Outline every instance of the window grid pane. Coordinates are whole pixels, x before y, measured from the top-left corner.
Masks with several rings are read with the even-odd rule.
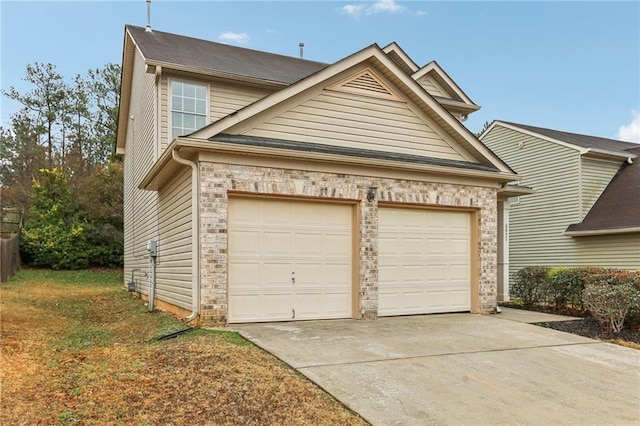
[[[179,136],[185,135],[205,126],[207,120],[206,105],[207,89],[205,85],[196,84],[178,81],[171,81],[171,127],[172,139]]]

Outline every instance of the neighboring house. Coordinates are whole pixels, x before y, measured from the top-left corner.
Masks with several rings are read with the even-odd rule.
[[[508,220],[510,276],[525,266],[598,266],[640,270],[640,157],[640,145],[632,143],[500,121],[495,121],[479,138],[485,144],[519,174],[522,184],[533,188],[534,194],[521,198],[510,199],[512,205],[506,211]]]
[[[129,26],[125,28],[121,99],[117,145],[125,166],[125,272],[133,287],[155,306],[206,324],[332,318],[375,318],[379,316],[458,311],[489,313],[496,308],[497,244],[497,201],[506,194],[506,183],[519,177],[460,123],[478,108],[435,62],[419,68],[398,45],[370,46],[330,65]]]

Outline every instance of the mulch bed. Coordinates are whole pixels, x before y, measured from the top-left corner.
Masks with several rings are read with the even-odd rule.
[[[557,310],[551,307],[544,307],[538,306],[526,308],[520,305],[509,303],[501,303],[501,306],[518,309],[531,310],[553,314],[580,317],[579,319],[568,321],[557,321],[534,323],[536,325],[595,339],[618,342],[628,342],[640,345],[640,328],[625,328],[620,333],[614,334],[604,332],[598,322],[594,318],[589,316],[587,312],[576,309],[567,308],[562,310]]]
[[[602,331],[601,327],[594,318],[588,317],[570,321],[560,321],[535,323],[535,325],[553,329],[591,338],[603,340],[622,340],[635,343],[640,345],[640,330],[626,328],[617,334],[608,334]]]

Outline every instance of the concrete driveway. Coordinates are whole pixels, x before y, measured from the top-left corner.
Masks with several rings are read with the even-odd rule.
[[[525,316],[504,314],[489,316],[466,314],[437,315],[385,318],[375,321],[337,320],[235,325],[231,328],[292,366],[375,425],[479,424],[604,425],[640,424],[640,351],[622,347],[528,324]]]

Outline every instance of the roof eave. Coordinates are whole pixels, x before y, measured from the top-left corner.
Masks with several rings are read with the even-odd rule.
[[[577,237],[595,236],[608,235],[627,234],[632,233],[640,233],[640,226],[635,227],[618,228],[606,229],[585,230],[571,231],[567,230],[562,234],[566,236]]]
[[[148,59],[144,62],[151,66],[159,66],[163,68],[164,72],[170,70],[201,75],[210,77],[247,83],[269,87],[282,88],[290,85],[291,83],[269,80],[261,79],[253,77],[236,74],[228,73],[202,68],[185,66],[180,64],[152,59]]]
[[[609,160],[621,160],[623,161],[629,159],[633,160],[639,156],[631,153],[626,153],[616,152],[594,148],[584,148],[580,155],[587,157]]]
[[[416,80],[431,72],[435,73],[436,80],[439,80],[439,83],[445,83],[452,91],[458,95],[463,102],[470,105],[476,105],[470,98],[446,72],[436,61],[432,61],[427,64],[415,72],[411,77]]]
[[[187,137],[180,137],[171,142],[164,152],[140,183],[138,188],[148,190],[159,190],[164,184],[167,176],[173,173],[163,173],[164,178],[158,178],[164,168],[169,166],[173,161],[171,151],[176,150],[188,150],[192,152],[213,151],[218,153],[235,154],[296,160],[306,160],[323,163],[350,165],[361,165],[386,169],[399,169],[407,171],[431,173],[440,173],[457,176],[479,178],[489,180],[500,184],[519,179],[517,175],[500,171],[493,172],[443,166],[409,163],[391,160],[352,157],[343,155],[309,152],[288,149],[272,148],[225,143]]]
[[[522,186],[512,186],[506,185],[499,189],[498,192],[499,195],[507,198],[512,197],[528,195],[534,194],[537,192],[533,188]]]
[[[119,102],[118,120],[116,138],[116,154],[123,155],[125,151],[126,138],[129,120],[130,102],[133,73],[133,62],[135,59],[135,43],[127,28],[125,28],[125,35],[123,43],[123,53],[121,75],[121,90]]]

